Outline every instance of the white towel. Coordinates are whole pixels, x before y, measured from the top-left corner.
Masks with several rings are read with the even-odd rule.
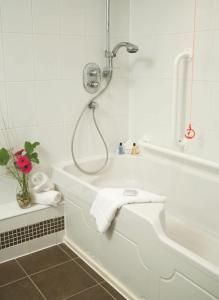
[[[115,217],[117,210],[126,204],[133,203],[159,203],[164,202],[165,198],[164,196],[157,195],[143,190],[137,189],[137,194],[133,196],[128,196],[124,194],[125,189],[119,188],[106,188],[100,190],[97,195],[95,201],[94,201],[90,210],[90,214],[96,219],[97,230],[102,233],[106,231],[110,226],[112,222]]]
[[[49,190],[54,190],[55,186],[54,185],[50,180],[46,174],[42,172],[35,172],[31,177],[31,182],[33,186],[32,190],[37,193],[51,191]]]
[[[46,191],[48,192],[44,192],[38,193],[32,192],[32,202],[34,203],[51,206],[56,206],[60,203],[62,199],[61,197],[61,193],[57,191]]]
[[[55,186],[44,172],[37,172],[31,176],[32,190],[32,202],[35,203],[50,206],[57,206],[62,200],[61,193],[57,191],[54,190]]]

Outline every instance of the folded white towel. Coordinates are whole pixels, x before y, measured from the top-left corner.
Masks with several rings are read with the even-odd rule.
[[[52,190],[54,190],[55,186],[54,185],[50,180],[46,174],[42,172],[35,172],[31,177],[31,182],[33,186],[32,190],[37,193],[44,192]]]
[[[62,200],[61,193],[57,191],[54,190],[55,186],[50,180],[46,174],[42,172],[37,172],[31,176],[32,192],[32,199],[33,203],[35,203],[50,206],[57,206]]]
[[[164,196],[157,195],[143,190],[137,189],[136,195],[126,195],[125,189],[119,188],[106,188],[100,190],[97,195],[95,201],[94,201],[90,210],[90,214],[96,219],[97,230],[102,233],[106,231],[110,226],[116,214],[117,210],[126,204],[133,203],[159,203],[164,202],[165,198]]]
[[[38,193],[32,192],[32,202],[34,203],[51,206],[57,206],[62,200],[61,193],[57,191],[46,191],[48,192],[44,192]]]

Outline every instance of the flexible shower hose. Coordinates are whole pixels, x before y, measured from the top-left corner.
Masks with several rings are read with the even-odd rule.
[[[74,128],[71,141],[71,152],[73,161],[78,169],[85,174],[92,175],[98,174],[100,172],[104,170],[108,163],[109,159],[109,150],[103,135],[96,120],[95,110],[96,110],[95,104],[92,108],[91,104],[99,97],[104,94],[104,93],[107,89],[112,79],[113,70],[110,70],[108,75],[107,82],[104,88],[90,100],[88,102],[84,107],[81,112]],[[75,137],[81,120],[87,109],[92,109],[92,115],[95,127],[103,143],[105,150],[106,155],[102,166],[99,168],[93,171],[88,171],[81,167],[75,155],[74,148]]]

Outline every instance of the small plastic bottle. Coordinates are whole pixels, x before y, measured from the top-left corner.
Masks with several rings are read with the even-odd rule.
[[[121,141],[119,144],[118,151],[119,156],[120,155],[125,154],[124,147],[123,148],[123,144]]]
[[[139,147],[135,144],[137,143],[133,143],[132,149],[131,152],[132,155],[138,155],[140,152]]]

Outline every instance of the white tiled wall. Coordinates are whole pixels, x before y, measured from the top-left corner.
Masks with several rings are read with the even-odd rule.
[[[105,0],[0,0],[0,109],[14,137],[14,145],[20,145],[27,139],[40,141],[41,145],[40,153],[42,165],[46,166],[57,161],[71,159],[70,152],[70,142],[73,126],[84,104],[90,99],[90,95],[84,91],[82,83],[82,71],[85,64],[89,62],[96,62],[104,66],[105,34]],[[128,95],[128,54],[122,50],[115,63],[115,75],[108,92],[100,100],[100,108],[97,114],[99,122],[103,128],[103,132],[113,151],[119,141],[127,138],[128,132],[128,112],[129,106]],[[112,46],[118,41],[127,40],[129,33],[129,0],[112,0]],[[103,149],[94,139],[95,131],[90,129],[90,120],[85,119],[81,128],[81,135],[78,139],[78,156],[89,154],[100,153]],[[9,202],[13,200],[14,191],[9,192],[11,184],[0,179],[1,194],[0,199],[0,204],[8,201],[7,195],[9,195]],[[0,128],[4,128],[1,120],[0,122]],[[3,143],[1,130],[1,144]]]
[[[166,146],[170,146],[171,133],[170,121],[172,89],[173,61],[177,54],[187,48],[192,48],[192,39],[194,8],[194,0],[131,0],[130,15],[130,40],[138,44],[140,48],[139,56],[130,56],[130,69],[131,73],[130,88],[130,133],[132,137],[137,138],[147,134],[149,140],[153,143]],[[219,50],[219,2],[216,0],[197,0],[197,22],[195,42],[195,78],[193,94],[193,125],[197,133],[197,138],[189,144],[187,152],[200,157],[219,162]],[[186,105],[187,119],[189,110],[188,103],[188,91],[184,98]],[[188,70],[187,79],[191,79],[191,70]],[[185,84],[185,81],[181,81],[181,86]]]
[[[105,0],[0,0],[0,110],[6,121],[12,135],[14,144],[20,146],[25,139],[41,141],[40,155],[43,168],[56,161],[71,159],[70,142],[73,126],[83,106],[90,97],[84,90],[82,84],[82,68],[88,62],[96,62],[103,66],[105,62],[104,56],[105,44]],[[119,41],[128,40],[137,44],[140,49],[137,55],[129,55],[122,49],[115,61],[115,72],[112,84],[107,92],[100,100],[100,107],[97,116],[106,138],[113,151],[119,141],[127,138],[129,127],[130,135],[135,140],[146,134],[152,143],[170,146],[170,124],[172,93],[173,60],[180,51],[192,47],[192,38],[194,7],[194,0],[112,0],[112,47]],[[197,0],[197,27],[195,49],[195,77],[193,99],[193,124],[197,132],[197,138],[189,144],[187,152],[215,161],[219,161],[219,119],[218,115],[219,103],[218,95],[219,87],[219,5],[217,0]],[[98,142],[89,114],[81,126],[80,135],[77,139],[78,156],[103,152],[102,145]],[[14,191],[9,181],[0,179],[1,192],[0,203],[7,203],[6,194],[12,202]],[[191,68],[187,73],[187,80],[191,79]],[[185,98],[188,115],[188,93]],[[181,75],[181,87],[186,83]],[[3,143],[3,130],[1,130],[1,143]],[[0,128],[4,127],[0,120]]]

